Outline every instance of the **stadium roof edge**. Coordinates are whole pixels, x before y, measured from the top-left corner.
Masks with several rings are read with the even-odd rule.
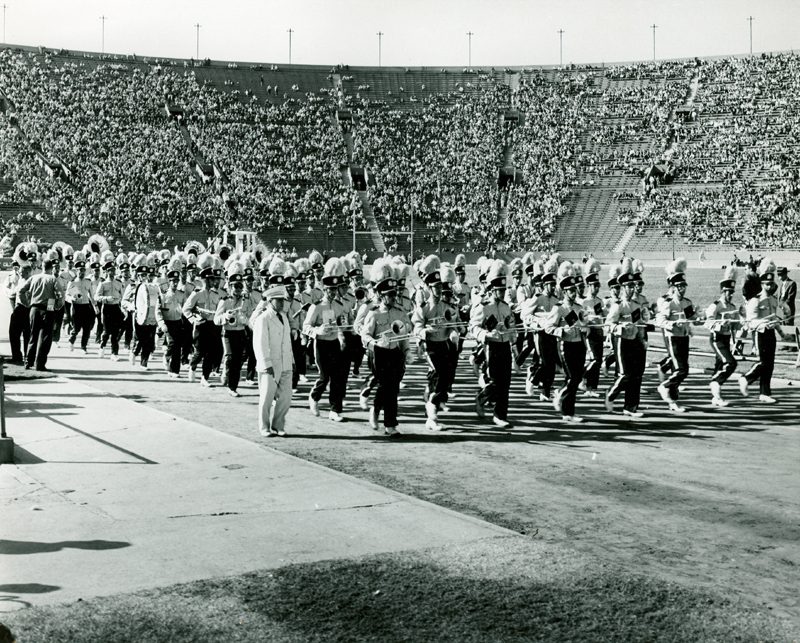
[[[346,72],[351,71],[378,70],[396,73],[403,72],[407,70],[416,72],[444,70],[455,73],[462,73],[466,70],[477,72],[491,69],[518,72],[534,69],[545,70],[559,69],[561,65],[542,65],[538,64],[493,66],[489,65],[469,67],[432,65],[415,67],[391,66],[348,65],[340,63],[308,65],[250,61],[221,60],[202,58],[201,61],[210,60],[210,66],[229,69],[228,65],[233,64],[240,68],[250,70],[255,66],[265,67],[266,72],[272,64],[280,70],[288,68],[300,70],[328,71],[333,70]],[[5,43],[0,48],[75,57],[89,56],[94,59],[102,59],[112,63],[138,62],[142,63],[165,62],[182,65],[196,60],[192,58],[177,58],[153,55],[106,53],[51,47],[41,45],[35,46]],[[651,60],[633,60],[631,61],[620,61],[581,63],[567,63],[563,68],[570,70],[598,70],[608,67],[636,64],[648,64]],[[710,56],[693,56],[680,58],[658,59],[657,63],[690,61],[696,59],[705,60],[722,60],[732,58],[748,58],[752,56],[748,53]],[[759,57],[763,55],[794,54],[794,49],[781,51],[753,52],[752,57]],[[348,68],[337,70],[338,65]]]

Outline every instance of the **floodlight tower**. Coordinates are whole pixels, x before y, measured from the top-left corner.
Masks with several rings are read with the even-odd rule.
[[[565,33],[566,32],[562,29],[561,29],[557,32],[559,33],[560,41],[560,67],[563,67],[563,33]]]
[[[102,32],[101,49],[101,53],[104,54],[104,30],[105,22],[107,19],[107,17],[103,15],[100,18],[102,22]]]
[[[653,30],[653,57],[654,63],[656,60],[656,32],[657,26],[658,25],[654,24],[650,26]]]
[[[199,30],[201,26],[198,22],[194,25],[196,28],[196,59],[199,60]]]
[[[469,50],[468,65],[470,69],[471,67],[471,40],[474,33],[470,31],[467,33],[469,41]]]
[[[291,64],[292,41],[292,37],[293,29],[290,28],[288,31],[289,37],[289,64]]]
[[[752,23],[754,19],[751,15],[747,20],[749,21],[750,25],[750,55],[752,59],[753,52],[752,37],[753,37],[752,28]]]
[[[6,13],[7,5],[3,3],[3,43],[5,46],[6,40]]]

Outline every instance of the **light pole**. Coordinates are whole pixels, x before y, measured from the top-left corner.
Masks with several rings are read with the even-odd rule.
[[[468,57],[469,64],[469,68],[471,68],[471,40],[474,33],[470,31],[467,33],[469,41],[469,59]]]
[[[564,31],[565,30],[561,29],[557,32],[559,33],[560,41],[560,67],[563,67],[563,35]]]
[[[201,26],[198,22],[194,25],[196,28],[196,59],[199,60],[199,30]]]
[[[653,57],[654,63],[656,60],[656,33],[655,31],[658,25],[654,24],[650,27],[653,29]]]
[[[380,30],[377,34],[379,38],[379,68],[381,65],[381,43],[382,35],[385,35]]]
[[[104,15],[100,17],[100,18],[102,22],[102,39],[101,43],[102,43],[101,49],[101,53],[104,54],[104,29],[105,21],[108,19]]]
[[[291,64],[292,44],[292,35],[293,31],[291,28],[288,30],[289,36],[289,64]]]
[[[6,40],[6,13],[7,5],[3,3],[3,43],[5,46]]]
[[[751,15],[747,20],[749,21],[750,25],[750,56],[752,57],[753,53],[752,38],[752,23],[754,19]]]

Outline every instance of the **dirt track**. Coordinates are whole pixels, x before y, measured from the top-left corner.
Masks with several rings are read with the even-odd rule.
[[[161,372],[135,373],[126,362],[114,363],[56,349],[51,368],[68,372],[94,386],[371,481],[524,532],[552,544],[571,548],[596,556],[597,564],[620,563],[627,569],[738,595],[800,623],[800,545],[800,485],[797,466],[800,454],[800,389],[795,385],[774,390],[781,403],[770,408],[734,395],[735,384],[728,385],[731,406],[720,411],[710,407],[705,376],[690,376],[682,400],[691,410],[681,417],[668,413],[655,390],[656,381],[648,372],[643,405],[646,419],[632,422],[607,414],[598,400],[579,400],[578,411],[588,421],[578,428],[561,422],[551,406],[524,396],[521,376],[512,381],[511,430],[503,431],[477,421],[472,406],[475,384],[464,360],[456,386],[457,397],[444,421],[451,429],[437,434],[424,429],[421,396],[423,365],[411,366],[401,402],[402,428],[411,435],[392,443],[369,428],[351,390],[344,414],[353,421],[337,424],[313,417],[304,403],[309,386],[301,387],[290,415],[291,439],[263,439],[256,432],[257,390],[242,387],[243,397],[233,401],[222,388],[207,390],[183,380],[168,380]]]

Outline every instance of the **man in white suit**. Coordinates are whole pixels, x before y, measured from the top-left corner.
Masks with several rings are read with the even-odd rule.
[[[285,420],[291,404],[292,389],[293,355],[291,345],[291,330],[288,319],[283,313],[284,304],[289,298],[286,289],[283,285],[272,285],[264,295],[267,303],[265,307],[260,306],[251,319],[251,324],[253,331],[253,345],[256,358],[259,390],[259,428],[261,435],[266,437],[285,436]]]

